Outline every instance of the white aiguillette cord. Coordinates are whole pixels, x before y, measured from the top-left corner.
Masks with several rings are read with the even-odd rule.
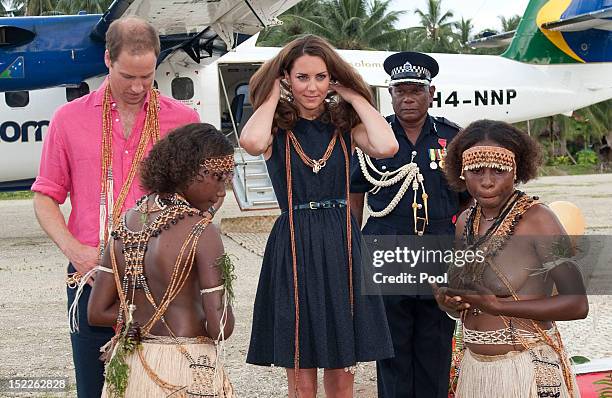
[[[399,203],[411,185],[415,195],[413,202],[416,204],[416,193],[420,185],[423,192],[422,196],[425,206],[425,220],[428,221],[427,196],[424,185],[424,179],[417,164],[413,161],[417,153],[413,151],[410,163],[406,164],[394,171],[381,171],[377,169],[368,155],[364,154],[361,149],[356,148],[359,164],[363,174],[367,181],[375,187],[368,192],[372,194],[377,194],[381,188],[389,187],[404,179],[400,188],[394,197],[386,207],[379,211],[375,211],[366,203],[370,212],[370,216],[377,217],[384,217],[391,213]],[[369,172],[368,167],[380,176],[380,180],[375,179]]]

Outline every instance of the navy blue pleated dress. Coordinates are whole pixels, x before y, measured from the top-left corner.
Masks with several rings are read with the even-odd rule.
[[[361,295],[362,266],[361,261],[362,240],[359,226],[353,218],[352,225],[353,287],[353,314],[351,314],[347,244],[346,209],[337,207],[317,210],[299,209],[293,211],[296,246],[299,313],[299,368],[344,368],[360,362],[380,360],[394,355],[381,296]],[[289,221],[285,157],[287,133],[281,131],[274,137],[272,153],[267,166],[282,213],[277,220],[269,236],[265,252],[255,301],[251,337],[247,362],[253,364],[294,368],[295,314],[294,283]],[[346,198],[345,159],[339,138],[326,165],[316,175],[300,158],[292,146],[291,154],[293,205]],[[321,159],[336,130],[333,125],[317,120],[299,119],[293,132],[307,156],[313,159]],[[344,139],[350,152],[350,133],[344,133]]]

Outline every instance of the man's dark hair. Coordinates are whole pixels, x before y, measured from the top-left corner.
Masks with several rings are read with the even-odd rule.
[[[134,17],[121,18],[112,22],[109,27],[106,34],[106,48],[109,53],[110,61],[115,62],[122,51],[126,51],[131,55],[140,55],[152,51],[157,58],[160,53],[160,43],[158,34],[154,27],[149,23],[142,19]]]
[[[537,176],[538,167],[541,165],[542,159],[541,149],[538,143],[523,131],[505,122],[489,120],[484,119],[471,123],[454,138],[449,145],[445,163],[445,172],[448,183],[455,190],[463,192],[466,188],[465,182],[460,178],[462,166],[462,155],[464,151],[483,141],[491,141],[513,152],[515,156],[517,182],[525,183]]]
[[[148,156],[142,162],[140,175],[142,188],[146,191],[166,194],[184,191],[195,178],[201,167],[202,162],[208,158],[228,155],[233,153],[233,146],[230,141],[210,124],[200,123],[184,125],[174,130],[154,145]]]

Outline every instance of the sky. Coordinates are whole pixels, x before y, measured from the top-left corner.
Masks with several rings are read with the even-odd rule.
[[[487,28],[491,28],[500,31],[501,29],[501,23],[498,16],[510,17],[516,14],[522,16],[530,0],[442,0],[442,11],[452,11],[454,15],[453,21],[461,20],[461,16],[466,19],[471,18],[475,33],[479,32]],[[419,25],[419,18],[413,11],[418,8],[425,11],[426,9],[427,0],[392,0],[391,10],[406,10],[407,12],[400,18],[400,22],[397,27],[400,28]]]

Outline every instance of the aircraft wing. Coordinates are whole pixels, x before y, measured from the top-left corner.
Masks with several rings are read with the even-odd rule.
[[[541,28],[549,30],[566,32],[575,31],[581,31],[591,29],[612,30],[612,7],[611,7],[578,15],[563,19],[542,23]]]
[[[122,15],[127,16],[138,16],[147,20],[155,26],[161,36],[183,35],[198,34],[210,27],[228,44],[228,48],[232,48],[235,44],[234,39],[235,33],[254,34],[267,26],[278,23],[277,16],[299,2],[301,0],[133,0]]]
[[[502,33],[488,36],[481,38],[469,41],[466,44],[471,47],[476,48],[492,48],[508,46],[511,42],[515,34],[515,30],[510,31]]]

